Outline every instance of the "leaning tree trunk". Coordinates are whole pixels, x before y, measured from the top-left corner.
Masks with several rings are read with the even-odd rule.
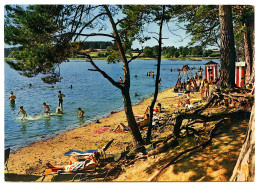
[[[124,105],[125,114],[127,119],[128,125],[130,128],[131,133],[133,137],[135,144],[137,147],[142,146],[144,144],[144,140],[143,140],[135,119],[131,104],[131,101],[129,91],[125,90],[122,90],[122,94]]]
[[[126,117],[128,122],[128,125],[130,128],[132,136],[133,136],[134,142],[136,145],[137,146],[143,145],[144,144],[144,140],[143,140],[140,132],[137,125],[132,108],[131,100],[129,90],[130,92],[130,71],[128,63],[122,43],[115,23],[109,10],[107,5],[103,5],[104,9],[105,9],[108,16],[113,30],[116,43],[122,60],[124,73],[124,82],[121,88],[119,89],[121,89],[124,105]]]
[[[233,173],[230,179],[230,181],[254,181],[255,173],[255,107],[254,104],[251,113],[247,135],[241,150],[237,163],[233,171]]]
[[[219,18],[220,24],[221,44],[221,50],[220,48],[221,56],[221,77],[220,75],[221,81],[221,87],[226,86],[230,88],[234,87],[235,81],[235,66],[236,56],[234,42],[233,24],[232,19],[232,10],[231,5],[219,5]]]

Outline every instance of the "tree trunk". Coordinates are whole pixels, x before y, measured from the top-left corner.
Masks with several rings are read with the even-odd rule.
[[[148,129],[147,133],[146,142],[148,143],[150,142],[151,134],[152,125],[153,119],[153,111],[155,103],[157,99],[159,88],[160,70],[161,62],[162,44],[162,29],[164,18],[165,6],[163,6],[163,8],[161,18],[159,32],[159,37],[158,44],[159,42],[158,50],[158,54],[157,71],[155,84],[155,88],[154,97],[150,107],[150,113]]]
[[[122,88],[119,89],[121,89],[124,105],[126,117],[128,122],[128,126],[130,127],[131,133],[133,137],[135,145],[138,146],[140,146],[144,144],[144,140],[142,138],[141,134],[137,125],[136,122],[132,108],[131,100],[129,92],[130,90],[130,71],[127,59],[122,43],[121,39],[112,16],[106,4],[104,7],[109,18],[111,25],[113,29],[115,39],[118,49],[120,53],[123,65],[124,75],[124,82]]]
[[[221,86],[223,87],[227,86],[225,87],[233,88],[235,84],[235,66],[236,56],[234,42],[233,24],[232,19],[232,12],[231,5],[219,5],[219,18],[220,24],[221,44],[221,50],[220,48],[221,56],[221,73],[220,77],[222,82]]]
[[[253,28],[253,35],[252,33],[253,37],[253,42],[252,46],[253,44],[252,49],[252,71],[251,76],[250,83],[254,83],[255,79],[255,56],[254,58],[255,54],[255,32]]]
[[[236,165],[233,171],[233,173],[230,179],[230,181],[254,181],[255,173],[255,106],[253,105],[250,118],[247,135],[243,145]]]
[[[245,30],[244,35],[244,43],[245,57],[245,61],[247,65],[246,70],[246,77],[245,82],[248,83],[250,82],[251,77],[252,73],[253,61],[253,54],[251,40],[251,32],[249,26],[248,27],[247,23],[244,23]]]
[[[137,125],[132,108],[130,96],[129,91],[125,90],[122,90],[122,94],[124,105],[125,114],[127,119],[128,125],[130,128],[131,133],[133,137],[135,144],[137,147],[142,146],[144,144],[145,144],[138,127],[137,126]]]

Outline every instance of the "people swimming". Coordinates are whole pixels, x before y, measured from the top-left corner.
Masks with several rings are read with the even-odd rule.
[[[23,109],[23,106],[20,106],[20,109],[18,113],[17,112],[17,117],[21,111],[22,115],[22,116],[21,120],[22,120],[26,117],[27,117],[26,111]]]
[[[63,113],[60,107],[57,107],[56,112],[58,114],[63,114]]]
[[[51,86],[50,89],[54,89],[54,86]]]
[[[62,91],[59,91],[58,96],[58,107],[62,108],[60,109],[63,110],[63,97],[65,97],[65,95],[60,92]]]
[[[84,115],[84,111],[80,108],[78,108],[77,117],[83,117]]]
[[[48,115],[50,115],[50,110],[49,106],[51,105],[47,105],[44,101],[43,106],[44,104],[44,113]]]
[[[10,93],[9,99],[11,104],[14,104],[15,102],[16,97],[13,92],[12,90]]]

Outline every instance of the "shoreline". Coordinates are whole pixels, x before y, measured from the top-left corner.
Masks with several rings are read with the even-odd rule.
[[[88,125],[93,124],[98,120],[100,120],[108,117],[111,115],[111,111],[118,111],[115,113],[118,113],[124,111],[123,105],[122,108],[118,108],[114,110],[110,110],[110,112],[105,112],[98,116],[91,118],[87,119],[87,118],[83,121],[85,121],[84,125],[79,126],[77,127],[73,127],[67,130],[63,131],[62,131],[59,133],[50,133],[47,135],[43,135],[38,138],[34,141],[28,141],[28,143],[23,146],[16,145],[13,147],[14,149],[11,148],[11,152],[15,152],[20,149],[24,147],[26,147],[35,143],[36,142],[44,141],[50,139],[51,139],[63,133],[68,132],[75,129],[87,126]],[[144,97],[139,100],[140,101],[133,104],[132,102],[132,107],[136,106],[140,104],[146,100],[147,99],[152,98],[153,94],[152,92],[148,97]],[[174,87],[170,87],[158,92],[160,93],[166,91],[169,89],[171,89]],[[76,123],[78,122],[74,122],[72,124]]]
[[[101,122],[99,123],[92,122],[81,127],[71,129],[71,130],[63,132],[53,137],[41,140],[35,141],[28,145],[11,152],[8,164],[8,168],[10,173],[22,174],[31,174],[42,175],[43,169],[45,169],[45,165],[48,161],[54,164],[67,164],[68,160],[68,156],[64,156],[64,153],[70,150],[81,150],[85,151],[91,149],[101,149],[106,143],[112,139],[116,139],[107,151],[107,154],[112,154],[120,152],[132,141],[132,137],[130,133],[115,133],[110,130],[114,129],[120,123],[126,124],[125,119],[126,119],[124,109],[113,114],[107,115],[98,120]],[[174,97],[173,87],[171,87],[166,89],[159,92],[157,102],[162,103],[162,107],[169,107],[172,103],[176,103],[179,98],[184,96]],[[151,95],[133,106],[133,110],[135,115],[143,114],[147,107],[150,103],[153,96]],[[98,134],[90,133],[101,128],[108,128],[108,131]],[[167,98],[171,98],[171,101],[167,100]]]

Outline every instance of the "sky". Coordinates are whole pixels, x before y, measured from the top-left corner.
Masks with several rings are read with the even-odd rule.
[[[172,21],[168,23],[164,23],[162,37],[166,39],[163,39],[163,46],[175,46],[173,47],[187,46],[191,38],[190,36],[186,34],[185,30],[181,29],[179,28],[181,27],[176,26],[176,21]],[[146,43],[141,44],[137,41],[133,42],[132,49],[137,49],[137,48],[141,49],[142,47],[149,46],[154,46],[159,44],[155,38],[158,38],[158,35],[146,32],[146,35],[148,35],[152,38],[145,42]],[[154,32],[158,33],[159,31],[159,27],[156,23],[152,23],[146,26],[146,27],[149,31],[150,32]],[[111,41],[111,38],[99,36],[100,37],[90,37],[85,41]],[[105,33],[112,33],[112,28],[108,28]],[[4,44],[5,48],[14,47],[7,44]],[[93,30],[93,32],[98,32],[97,30]],[[118,17],[119,19],[123,17]],[[6,13],[4,10],[4,14]],[[183,26],[183,25],[184,24],[180,25]]]

